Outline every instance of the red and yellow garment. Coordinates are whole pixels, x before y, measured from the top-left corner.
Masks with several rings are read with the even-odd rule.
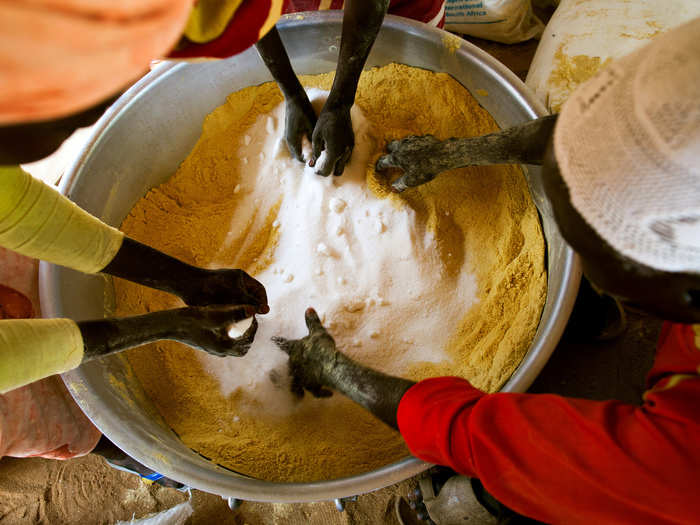
[[[181,40],[176,49],[169,55],[173,58],[198,58],[202,57],[225,58],[241,52],[253,45],[271,29],[282,14],[333,9],[343,9],[345,0],[197,0]],[[444,10],[445,0],[391,0],[388,13],[424,22],[437,27],[444,26]]]

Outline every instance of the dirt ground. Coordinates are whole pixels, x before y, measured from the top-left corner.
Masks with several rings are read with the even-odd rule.
[[[0,461],[0,525],[47,524],[112,524],[119,520],[129,520],[171,508],[189,498],[185,493],[142,482],[138,477],[110,468],[100,456],[91,454],[85,457],[66,461],[5,458]],[[339,513],[333,502],[288,505],[247,502],[233,512],[221,497],[197,491],[192,491],[193,514],[187,523],[193,525],[217,524],[226,525],[301,524],[317,525],[382,523],[396,525],[400,522],[393,515],[394,499],[400,495],[405,496],[414,485],[409,481],[362,497],[356,502],[348,502],[344,513]]]
[[[110,524],[164,510],[186,500],[190,496],[176,490],[145,483],[135,476],[112,469],[98,456],[89,455],[82,458],[67,461],[3,458],[0,462],[0,525],[31,524]],[[622,337],[612,343],[584,344],[563,340],[530,391],[535,392],[550,392],[579,397],[598,399],[614,398],[633,403],[640,403],[644,377],[651,364],[660,323],[646,316],[630,313],[628,329]],[[355,502],[348,502],[344,512],[338,512],[332,502],[305,504],[269,504],[246,502],[232,512],[224,500],[217,496],[192,490],[193,514],[187,524],[256,525],[285,524],[333,525],[338,524],[399,524],[393,510],[395,498],[407,495],[415,486],[415,480],[409,480],[398,485],[360,496]],[[473,38],[475,43],[504,63],[524,80],[537,44],[535,41],[510,47]]]

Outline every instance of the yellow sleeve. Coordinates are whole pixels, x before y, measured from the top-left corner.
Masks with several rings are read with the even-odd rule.
[[[16,166],[0,166],[0,245],[24,255],[75,269],[87,273],[96,273],[103,269],[115,256],[122,244],[123,233],[101,221],[83,210],[53,189]]]
[[[57,373],[62,373],[77,367],[81,364],[84,352],[82,335],[76,323],[68,319],[12,319],[10,320],[0,320],[0,394]]]

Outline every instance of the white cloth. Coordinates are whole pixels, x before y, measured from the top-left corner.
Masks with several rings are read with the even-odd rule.
[[[577,89],[564,105],[555,130],[555,154],[575,208],[602,238],[620,253],[640,263],[662,271],[700,273],[700,37],[700,17],[657,38],[645,47],[613,63]]]

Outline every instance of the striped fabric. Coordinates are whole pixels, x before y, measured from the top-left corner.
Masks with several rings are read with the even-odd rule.
[[[282,14],[333,9],[343,9],[345,0],[199,0],[195,5],[182,39],[170,56],[174,58],[192,59],[197,58],[225,58],[239,53],[253,45],[271,29]],[[446,0],[391,0],[388,13],[420,21],[436,27],[443,27],[445,15],[444,5]]]

